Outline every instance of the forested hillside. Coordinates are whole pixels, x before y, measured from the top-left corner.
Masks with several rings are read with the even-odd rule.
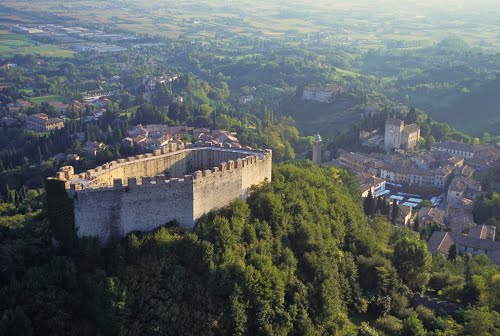
[[[183,232],[173,223],[148,234],[133,234],[105,249],[100,248],[96,240],[89,238],[80,239],[77,248],[65,251],[56,249],[51,244],[51,227],[43,212],[27,216],[11,214],[1,220],[0,248],[0,335],[324,335],[341,334],[384,335],[458,335],[463,334],[492,335],[499,332],[498,268],[490,265],[487,258],[445,260],[441,257],[432,259],[424,242],[418,241],[410,231],[396,229],[380,216],[365,219],[355,181],[343,170],[317,167],[308,161],[276,165],[272,184],[258,186],[247,202],[237,200],[229,207],[207,215],[198,222],[194,232]],[[414,302],[413,294],[427,289],[456,304],[456,312],[434,311]]]
[[[395,201],[392,209],[370,196],[362,203],[358,184],[346,171],[294,160],[310,158],[315,134],[323,136],[322,158],[325,163],[346,151],[378,151],[382,148],[362,146],[381,142],[387,118],[397,118],[420,126],[419,149],[422,159],[435,143],[449,141],[488,145],[500,143],[500,45],[498,0],[457,1],[453,0],[304,1],[262,0],[243,1],[87,0],[13,0],[0,2],[0,335],[394,335],[398,336],[427,335],[500,335],[500,267],[491,264],[488,256],[457,255],[456,245],[449,246],[449,254],[432,256],[417,232],[390,224],[399,210]],[[173,221],[152,232],[135,232],[102,248],[94,237],[77,237],[73,224],[73,207],[60,181],[46,182],[62,167],[71,165],[78,174],[110,162],[168,147],[179,140],[186,144],[272,149],[274,166],[272,183],[255,187],[247,201],[239,200],[200,219],[193,230],[185,230]],[[482,193],[474,203],[475,221],[500,227],[500,166],[484,174]],[[167,132],[147,131],[165,127],[173,127]]]
[[[437,120],[442,121],[446,121],[452,126],[460,129],[469,134],[481,134],[481,132],[491,132],[495,133],[500,127],[500,97],[497,92],[500,92],[500,76],[496,76],[498,78],[479,82],[472,80],[464,81],[458,85],[454,86],[439,86],[435,87],[431,86],[421,85],[407,93],[411,95],[412,104],[426,111]]]

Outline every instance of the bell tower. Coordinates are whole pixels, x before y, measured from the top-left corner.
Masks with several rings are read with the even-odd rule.
[[[314,137],[313,148],[312,161],[317,164],[320,165],[322,160],[321,149],[322,143],[322,139],[320,135],[318,134]]]

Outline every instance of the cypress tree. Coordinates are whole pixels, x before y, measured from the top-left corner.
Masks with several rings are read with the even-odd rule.
[[[384,197],[384,212],[383,214],[387,216],[389,216],[391,208],[390,209],[390,204]]]
[[[370,196],[371,200],[369,204],[370,208],[369,211],[370,209],[370,215],[376,214],[375,213],[376,201],[371,191],[369,193],[369,198]]]
[[[64,182],[57,180],[48,180],[45,185],[47,197],[47,213],[52,233],[54,234],[54,238],[61,243],[63,249],[70,250],[76,245],[77,239],[74,222],[73,201],[67,196],[64,184]]]
[[[377,197],[376,205],[375,210],[376,213],[384,214],[385,208],[384,200],[381,196]]]
[[[20,194],[21,202],[23,202],[27,197],[27,187],[23,185],[20,190]]]
[[[374,214],[375,210],[375,201],[373,196],[371,190],[369,190],[368,195],[364,200],[364,204],[363,204],[365,215],[370,216]]]
[[[108,144],[112,144],[113,142],[113,131],[111,127],[109,126],[108,126],[106,134],[106,138],[105,142]]]
[[[121,155],[119,150],[119,146],[115,146],[113,151],[113,155],[115,159],[117,159],[121,158]]]
[[[480,277],[477,275],[473,275],[473,274],[470,268],[470,264],[471,258],[469,254],[465,254],[463,259],[465,266],[465,284],[464,288],[462,292],[462,302],[466,305],[475,306],[480,304],[482,295],[482,289],[478,285],[477,281],[474,281],[474,277]]]
[[[398,216],[399,209],[396,201],[394,199],[392,205],[392,209],[391,220],[392,224],[395,224]]]
[[[47,158],[51,157],[51,153],[48,146],[47,142],[45,142],[44,146],[45,154]]]
[[[40,146],[37,146],[37,154],[38,162],[40,165],[43,161],[43,159],[41,151]]]
[[[448,259],[451,260],[455,260],[457,255],[457,251],[456,246],[455,244],[452,244],[449,249],[448,254]]]

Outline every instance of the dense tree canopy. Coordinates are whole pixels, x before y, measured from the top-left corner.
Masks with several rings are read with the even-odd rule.
[[[426,246],[405,229],[396,229],[382,216],[365,217],[356,183],[344,170],[323,168],[306,161],[276,165],[273,170],[273,182],[256,187],[247,202],[237,200],[228,207],[206,215],[198,221],[194,230],[185,232],[172,222],[152,233],[132,234],[102,250],[96,239],[88,237],[72,240],[70,231],[62,229],[63,223],[48,223],[45,212],[26,215],[14,215],[16,208],[3,207],[11,219],[2,221],[0,291],[0,331],[7,334],[52,334],[190,335],[197,334],[230,335],[310,335],[333,334],[345,329],[354,331],[351,316],[358,314],[380,318],[361,326],[360,333],[380,332],[421,335],[425,331],[445,330],[453,320],[433,317],[433,312],[423,307],[414,311],[410,304],[412,290],[421,291],[430,276],[430,288],[449,288],[458,277],[458,285],[475,288],[476,296],[470,296],[465,328],[472,328],[480,313],[492,321],[485,330],[497,330],[496,315],[489,310],[498,308],[498,294],[485,292],[485,284],[491,289],[498,287],[498,271],[488,265],[488,261],[472,259],[466,262],[466,271],[438,279],[438,266],[450,273],[462,259],[459,255],[455,261],[432,261]],[[71,244],[56,249],[50,242],[54,231],[71,239]],[[48,218],[58,207],[49,201]],[[49,185],[51,195],[58,190],[55,185]]]

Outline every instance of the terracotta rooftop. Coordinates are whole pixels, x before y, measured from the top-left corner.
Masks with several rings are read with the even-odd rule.
[[[431,220],[442,223],[444,219],[444,211],[434,208],[427,207],[423,207],[419,210],[418,215],[419,219],[424,220]]]
[[[464,234],[451,232],[435,231],[429,239],[428,244],[429,251],[434,252],[439,252],[447,255],[451,245],[456,244],[465,247],[486,251],[486,254],[494,264],[500,265],[500,242],[486,239],[483,239]]]
[[[454,150],[468,152],[474,152],[473,147],[472,145],[464,143],[458,142],[443,142],[439,143],[436,143],[430,147],[432,148],[442,148],[448,150]]]
[[[454,240],[451,237],[448,232],[440,231],[434,231],[430,238],[428,242],[428,248],[430,252],[439,252],[448,255],[449,250],[452,245],[454,244]]]
[[[495,226],[486,225],[482,224],[484,225],[477,225],[469,229],[468,236],[482,239],[495,240],[496,228]]]
[[[412,207],[403,205],[400,205],[399,207],[401,211],[405,217],[409,215],[411,215]]]
[[[419,131],[420,128],[418,124],[414,123],[407,125],[404,128],[404,132],[411,133],[413,133]]]
[[[389,124],[396,125],[400,126],[398,125],[404,124],[404,121],[396,118],[390,118],[386,119],[386,125]]]

